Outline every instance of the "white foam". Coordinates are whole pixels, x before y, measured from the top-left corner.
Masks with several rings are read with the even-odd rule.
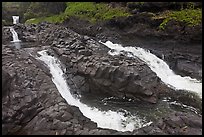
[[[60,61],[57,59],[53,57],[48,55],[45,50],[38,52],[41,56],[36,59],[38,59],[43,61],[49,68],[52,75],[52,80],[55,84],[58,90],[64,99],[71,105],[77,106],[83,114],[85,116],[89,118],[93,121],[96,122],[98,127],[112,129],[120,131],[132,131],[135,129],[151,124],[151,122],[145,122],[145,119],[141,119],[137,116],[134,115],[124,116],[125,112],[127,115],[127,111],[121,112],[117,112],[109,110],[110,111],[102,111],[97,108],[90,107],[80,102],[79,99],[73,97],[70,92],[70,89],[67,84],[66,81],[63,76],[63,72],[60,65]]]
[[[13,24],[15,24],[19,23],[19,16],[12,16],[13,20]]]
[[[179,90],[184,90],[191,91],[197,93],[202,99],[202,82],[199,81],[188,76],[183,77],[179,75],[176,75],[169,67],[165,61],[164,63],[164,61],[153,54],[149,52],[149,51],[139,47],[123,47],[122,45],[118,44],[114,44],[110,41],[108,41],[104,43],[102,41],[101,43],[105,45],[112,50],[109,51],[110,56],[111,55],[118,55],[122,52],[120,51],[124,51],[128,52],[127,56],[132,57],[137,57],[144,61],[150,68],[153,72],[155,72],[160,79],[166,84],[170,87]]]
[[[19,38],[18,40],[18,35],[16,31],[15,31],[13,27],[10,27],[10,30],[12,34],[13,39],[14,40],[10,42],[20,42]]]

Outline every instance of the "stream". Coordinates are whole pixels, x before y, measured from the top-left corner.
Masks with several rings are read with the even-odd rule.
[[[118,55],[122,52],[124,51],[128,53],[126,55],[129,57],[137,57],[139,58],[147,64],[153,72],[155,72],[160,79],[167,85],[172,88],[176,90],[185,90],[196,93],[197,94],[202,98],[202,82],[199,81],[188,76],[183,77],[179,75],[176,75],[169,67],[166,62],[156,56],[149,51],[139,47],[122,47],[122,45],[118,44],[114,44],[110,41],[108,41],[102,44],[106,45],[108,48],[112,49],[109,52],[110,55]]]
[[[125,101],[126,105],[119,105],[113,101],[118,99],[114,97],[97,98],[92,100],[88,99],[84,102],[80,101],[80,97],[76,97],[71,94],[69,86],[63,76],[64,74],[61,66],[61,62],[57,58],[52,56],[48,54],[46,50],[38,51],[39,57],[35,57],[36,59],[44,62],[49,69],[52,76],[52,81],[56,86],[62,97],[66,100],[69,105],[73,105],[78,107],[83,114],[85,116],[96,122],[98,127],[112,129],[120,131],[132,131],[139,128],[149,125],[156,119],[175,110],[171,105],[176,105],[185,110],[186,111],[191,111],[195,113],[198,113],[196,109],[192,107],[181,104],[175,101],[171,103],[168,98],[163,98],[165,99],[159,101],[157,105],[153,106],[143,106],[136,104],[130,100]],[[114,44],[109,41],[104,43],[100,42],[110,48],[110,50],[108,53],[113,56],[121,54],[121,52],[126,52],[127,57],[138,57],[148,65],[152,71],[156,73],[159,78],[167,85],[171,88],[178,90],[185,90],[197,94],[202,101],[202,82],[191,78],[187,76],[183,77],[174,73],[164,61],[148,51],[144,49],[137,47],[124,47],[118,44]],[[18,35],[13,27],[9,27],[13,37],[13,41],[10,42],[16,49],[25,48],[21,45],[27,45],[18,39]],[[19,18],[13,16],[14,24],[18,23]],[[134,105],[129,105],[132,103]]]

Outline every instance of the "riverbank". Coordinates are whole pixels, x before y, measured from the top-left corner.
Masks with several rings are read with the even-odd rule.
[[[125,46],[133,46],[140,47],[148,49],[159,57],[162,58],[163,55],[165,60],[171,68],[178,74],[184,76],[190,76],[197,79],[202,80],[202,46],[201,42],[202,30],[201,26],[193,28],[195,27],[187,28],[181,33],[180,29],[175,30],[176,24],[170,24],[167,26],[170,31],[174,30],[175,33],[169,32],[166,30],[164,31],[158,30],[156,26],[152,26],[153,23],[158,25],[160,21],[151,20],[148,14],[143,13],[143,14],[134,15],[133,17],[129,17],[116,19],[111,20],[106,22],[93,25],[87,21],[76,18],[72,18],[63,24],[80,34],[89,36],[98,40],[102,40],[106,41],[109,40],[115,43],[119,43]]]
[[[114,42],[123,44],[125,46],[139,46],[148,49],[159,57],[164,59],[173,70],[179,75],[192,77],[202,81],[202,22],[201,24],[202,16],[202,3],[198,2],[186,2],[182,3],[172,2],[165,3],[161,2],[120,2],[100,3],[88,2],[84,3],[78,2],[67,2],[65,11],[58,15],[48,16],[50,17],[35,18],[28,20],[27,23],[39,23],[45,21],[59,24],[63,24],[80,34],[89,36],[98,40],[109,40]],[[36,8],[40,8],[38,4],[36,2]]]

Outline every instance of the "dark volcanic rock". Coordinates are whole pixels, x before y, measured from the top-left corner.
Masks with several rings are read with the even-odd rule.
[[[200,65],[196,63],[192,63],[191,61],[183,59],[177,59],[176,66],[177,71],[178,71],[184,74],[185,75],[190,75],[195,72],[197,72],[197,77],[201,76],[202,77],[201,73],[202,75],[202,66],[200,66]]]
[[[25,49],[18,50],[14,49],[11,50],[3,44],[2,53],[2,68],[7,71],[2,75],[8,74],[12,77],[15,76],[11,85],[12,90],[9,93],[10,99],[8,102],[7,98],[2,98],[2,128],[3,134],[28,134],[26,135],[38,134],[59,135],[88,134],[93,135],[122,134],[126,135],[131,134],[202,134],[202,116],[188,113],[172,113],[160,119],[149,126],[129,132],[118,132],[114,130],[97,128],[97,124],[93,122],[82,114],[78,107],[70,106],[61,96],[51,79],[51,75],[45,66],[41,63],[33,58],[29,53],[35,55],[36,50],[43,49],[40,44],[50,45],[48,47],[50,55],[59,57],[63,64],[63,68],[67,82],[70,87],[72,93],[76,95],[81,94],[91,94],[94,96],[98,96],[106,94],[122,98],[130,98],[147,102],[156,103],[161,92],[163,94],[169,89],[161,83],[159,78],[141,60],[125,57],[123,54],[113,57],[108,54],[109,49],[103,45],[86,36],[81,36],[67,28],[51,24],[43,23],[38,25],[24,26],[16,26],[17,31],[22,31],[22,35],[26,34],[25,41],[29,41],[29,38],[38,36],[39,48]]]
[[[82,37],[78,34],[73,32],[67,28],[58,26],[54,26],[51,24],[46,24],[43,29],[38,32],[39,41],[45,44],[50,44],[50,39],[56,39],[56,34],[60,33],[64,36],[60,37],[56,42],[56,40],[51,43],[52,47],[62,61],[69,67],[67,71],[73,72],[74,76],[81,76],[86,77],[85,81],[82,83],[86,83],[83,85],[75,85],[74,89],[78,90],[74,92],[80,94],[85,93],[79,89],[85,89],[85,87],[89,87],[89,93],[94,94],[103,93],[123,98],[124,97],[140,100],[147,101],[147,102],[156,103],[159,92],[165,92],[160,90],[158,85],[161,85],[160,81],[156,74],[152,72],[148,66],[143,63],[140,59],[134,59],[123,56],[112,56],[108,55],[109,49],[104,45],[94,41],[93,39],[87,39],[86,37]],[[38,26],[30,26],[26,28],[24,33],[29,33],[28,29],[29,28],[35,27],[39,28],[42,24]],[[63,37],[68,35],[69,37]],[[77,81],[73,83],[78,83]],[[33,31],[29,32],[32,33]]]
[[[125,46],[137,46],[151,50],[155,50],[155,53],[161,52],[165,56],[165,60],[173,70],[177,73],[181,75],[187,75],[198,79],[202,79],[201,73],[202,63],[191,59],[198,55],[200,61],[202,58],[202,25],[188,26],[183,23],[172,20],[167,23],[165,30],[160,30],[159,26],[163,21],[163,19],[153,19],[154,14],[147,12],[148,10],[153,12],[159,8],[159,11],[164,10],[171,9],[175,10],[180,8],[181,4],[179,3],[173,3],[155,2],[140,4],[140,2],[131,2],[126,5],[132,12],[136,7],[137,12],[132,16],[127,17],[115,18],[103,23],[98,23],[94,25],[87,22],[84,22],[75,18],[65,21],[64,25],[69,27],[78,33],[84,35],[95,37],[100,40],[105,41],[109,40],[115,43],[121,43]],[[184,54],[188,53],[192,57],[187,59],[191,62],[191,66],[196,67],[192,72],[185,72],[185,74],[183,70],[177,70],[174,66],[178,57],[178,53]],[[197,8],[198,5],[202,5],[202,3],[194,3]],[[185,7],[187,3],[183,3],[184,8]],[[88,32],[88,28],[92,28]],[[99,32],[97,28],[101,28]],[[119,2],[114,5],[120,4]],[[144,9],[140,8],[144,6]],[[169,52],[171,55],[170,57]]]
[[[12,78],[11,77],[6,71],[2,70],[2,97],[3,97],[9,94],[11,83]]]
[[[12,35],[11,31],[10,33],[10,28],[8,27],[2,27],[2,34],[3,32],[2,37],[2,43],[4,44],[8,43],[13,40]]]
[[[198,119],[202,119],[202,116],[198,116],[194,114],[178,112],[174,112],[167,116],[168,117],[161,118],[156,122],[151,124],[150,126],[144,127],[138,130],[134,130],[133,133],[147,135],[170,135],[168,134],[175,135],[202,135],[202,129],[199,127],[202,127],[202,121],[198,121]]]
[[[10,54],[3,54],[2,59],[3,69],[2,74],[4,87],[3,85],[3,91],[7,90],[4,88],[10,86],[12,90],[8,94],[11,99],[2,98],[2,128],[3,134],[22,134],[26,135],[35,134],[46,134],[50,135],[61,134],[76,134],[77,131],[87,129],[96,129],[96,123],[92,122],[81,113],[78,108],[73,106],[69,106],[57,90],[50,77],[47,73],[45,73],[38,61],[32,59],[34,58],[30,56],[25,52],[29,52],[22,49],[21,51],[14,49],[10,51]],[[3,46],[2,53],[9,53],[5,51],[9,51],[8,47]],[[10,79],[15,73],[15,76],[11,84]],[[28,59],[32,60],[32,63],[29,63]],[[77,129],[74,132],[73,128]],[[12,74],[10,77],[8,73]],[[7,69],[7,72],[3,71]]]

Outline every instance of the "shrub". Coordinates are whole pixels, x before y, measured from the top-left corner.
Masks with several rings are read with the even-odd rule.
[[[181,22],[182,22],[189,26],[195,26],[201,24],[202,20],[202,9],[185,9],[180,11],[176,11],[168,12],[170,13],[166,14],[166,17],[160,25],[159,28],[161,29],[165,29],[166,24],[171,20],[175,20]]]

